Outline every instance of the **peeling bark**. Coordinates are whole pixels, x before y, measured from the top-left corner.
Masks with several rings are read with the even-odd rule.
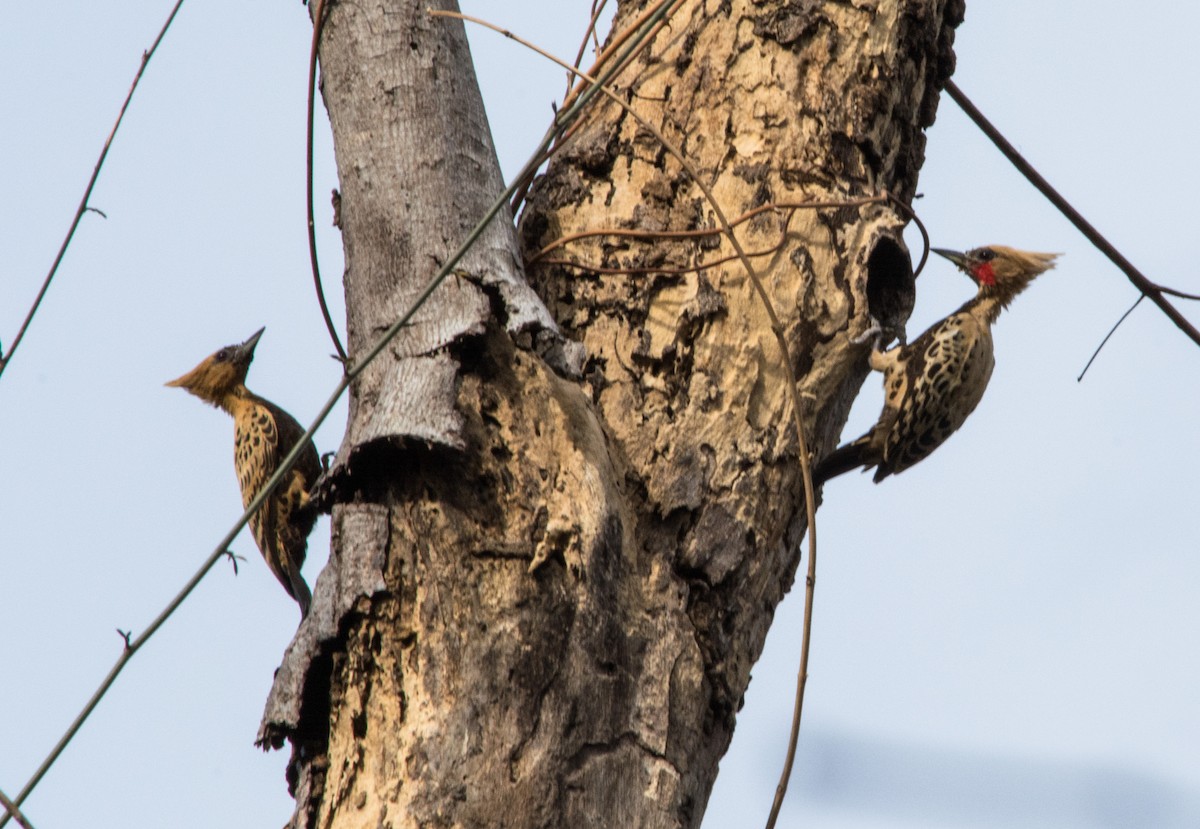
[[[605,227],[683,230],[716,226],[712,208],[676,160],[619,107],[601,99],[531,193],[518,240],[509,221],[496,221],[463,269],[352,388],[350,425],[335,464],[334,551],[315,588],[314,607],[285,656],[259,734],[264,746],[292,742],[296,827],[459,826],[697,826],[775,607],[793,581],[805,525],[803,498],[780,353],[749,279],[724,240],[652,241],[607,237],[572,243],[562,255],[579,264],[659,271],[610,275],[552,264],[519,267],[558,236]],[[914,191],[940,84],[952,69],[952,33],[963,12],[959,0],[796,1],[687,2],[616,84],[623,98],[684,151],[731,217],[762,204]],[[321,63],[341,182],[351,354],[360,354],[400,314],[501,188],[460,24],[425,16],[424,3],[396,0],[371,6],[336,2],[326,23]],[[850,342],[873,315],[901,331],[913,302],[911,270],[900,234],[905,221],[887,204],[791,214],[767,212],[737,228],[771,294],[797,369],[809,447],[831,449],[864,375],[866,348]],[[572,340],[587,353],[581,374],[545,355],[573,354]],[[642,4],[625,2],[616,28],[634,19]]]

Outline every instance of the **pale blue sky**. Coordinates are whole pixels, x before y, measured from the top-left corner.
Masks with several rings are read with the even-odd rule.
[[[995,242],[1066,254],[996,326],[997,369],[985,400],[962,431],[927,462],[878,486],[852,474],[830,483],[818,521],[821,543],[813,654],[801,754],[781,826],[855,828],[1200,826],[1200,571],[1196,526],[1200,351],[1145,302],[1112,340],[1081,385],[1074,380],[1103,334],[1136,297],[1134,289],[1028,186],[945,99],[930,136],[918,207],[937,245],[960,248]],[[120,653],[115,627],[139,631],[186,580],[239,514],[228,418],[163,384],[215,349],[266,326],[249,385],[308,422],[338,379],[309,283],[303,212],[304,93],[310,27],[301,3],[187,2],[145,76],[91,202],[109,217],[88,216],[29,335],[0,383],[0,654],[0,788],[14,795]],[[1194,264],[1198,76],[1193,55],[1200,9],[1168,3],[975,1],[957,37],[958,84],[1079,208],[1153,279],[1200,292]],[[134,661],[26,806],[37,827],[282,826],[293,809],[282,778],[287,753],[263,754],[252,746],[264,699],[298,616],[244,534],[233,546],[248,559],[236,579],[224,563]],[[171,2],[8,4],[0,31],[0,336],[7,345],[52,258],[126,89]],[[782,605],[711,801],[704,829],[738,829],[763,823],[784,751],[803,601],[794,593]],[[564,74],[496,35],[470,32],[505,171],[514,172],[544,130]],[[465,6],[561,53],[573,55],[589,6],[582,0],[475,1]],[[968,298],[972,286],[940,261],[921,277],[912,335]],[[319,121],[318,218],[328,291],[340,322],[340,241],[328,226],[325,195],[336,184],[324,124]],[[881,393],[872,377],[845,433],[855,437],[876,417]],[[310,584],[324,559],[329,526],[324,519],[311,539]],[[345,419],[340,409],[317,437],[321,451],[336,449]]]

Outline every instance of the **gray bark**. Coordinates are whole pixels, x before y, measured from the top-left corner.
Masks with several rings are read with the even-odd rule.
[[[313,609],[285,657],[259,733],[265,745],[293,744],[294,826],[697,827],[774,609],[792,582],[806,525],[799,467],[778,349],[741,265],[727,261],[729,243],[607,239],[573,244],[563,255],[594,267],[659,267],[659,273],[608,275],[543,262],[530,268],[530,290],[520,262],[559,236],[602,227],[675,230],[714,226],[712,211],[680,166],[619,107],[603,101],[593,109],[533,191],[517,238],[509,221],[498,221],[455,278],[352,389],[350,424],[334,470],[334,544],[330,564],[317,580]],[[626,100],[684,151],[732,216],[767,202],[913,191],[940,84],[952,67],[952,31],[963,11],[958,0],[686,3],[617,84]],[[427,18],[424,3],[393,0],[379,4],[335,3],[324,30],[322,72],[340,175],[351,355],[359,354],[397,317],[502,188],[460,24]],[[872,314],[900,327],[912,306],[912,275],[900,235],[905,220],[887,205],[793,214],[782,247],[783,214],[765,214],[737,230],[754,259],[781,317],[800,379],[808,444],[819,453],[831,447],[866,371],[865,348],[850,341]],[[564,353],[559,329],[587,353],[582,375],[542,355]],[[641,4],[624,3],[615,27],[628,26]]]

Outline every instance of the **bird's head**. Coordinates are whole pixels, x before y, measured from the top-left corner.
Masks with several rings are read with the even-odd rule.
[[[981,295],[994,295],[1005,305],[1040,274],[1053,267],[1059,254],[1028,252],[1000,245],[990,245],[973,249],[963,253],[934,247],[933,251],[954,263],[975,282]]]
[[[179,387],[216,406],[221,406],[227,395],[239,386],[243,386],[253,357],[255,348],[265,328],[261,328],[242,344],[226,346],[208,357],[188,373],[165,384],[171,387]]]

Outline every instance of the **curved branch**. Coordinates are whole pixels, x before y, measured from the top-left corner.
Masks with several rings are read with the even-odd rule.
[[[33,303],[6,353],[0,353],[0,375],[2,375],[30,325],[63,259],[84,214],[90,210],[104,216],[103,212],[89,206],[88,202],[113,141],[148,63],[166,34],[182,4],[183,0],[177,0],[150,48],[143,53],[138,70],[121,107],[117,118],[105,142],[68,231]],[[0,827],[8,820],[6,815],[0,822]]]
[[[317,0],[313,13],[314,23],[309,63],[306,130],[307,134],[306,176],[307,188],[307,229],[311,269],[320,310],[338,358],[345,370],[348,358],[338,335],[326,302],[318,262],[314,216],[314,183],[313,179],[314,157],[314,134],[316,79],[319,45],[325,19],[326,0]]]

